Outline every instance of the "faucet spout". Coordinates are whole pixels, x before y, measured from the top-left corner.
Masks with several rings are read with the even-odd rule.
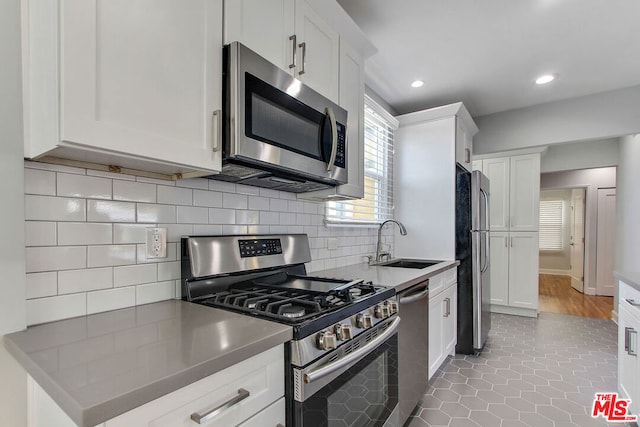
[[[378,232],[377,246],[375,260],[376,262],[380,262],[384,256],[390,257],[389,252],[384,252],[382,249],[382,244],[381,237],[382,229],[384,225],[390,222],[395,224],[399,227],[400,235],[407,235],[407,231],[404,225],[400,222],[396,220],[390,219],[382,222],[379,227]]]

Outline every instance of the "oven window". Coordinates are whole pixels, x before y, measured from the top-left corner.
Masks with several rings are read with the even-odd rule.
[[[246,73],[245,75],[246,105],[245,132],[247,136],[290,151],[296,152],[315,159],[321,159],[321,131],[324,115],[302,103],[285,93]]]
[[[302,422],[294,425],[306,427],[341,427],[345,426],[362,427],[380,427],[389,421],[391,416],[397,414],[394,410],[398,402],[397,335],[395,335],[377,349],[304,402],[295,402],[299,407],[297,412],[302,418]]]

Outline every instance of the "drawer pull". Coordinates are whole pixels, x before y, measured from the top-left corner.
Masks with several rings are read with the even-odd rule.
[[[640,303],[635,301],[634,299],[626,299],[627,303],[628,303],[633,306],[640,307]]]
[[[244,389],[240,388],[235,396],[204,414],[195,413],[191,414],[191,419],[195,422],[199,424],[203,424],[209,421],[221,413],[225,410],[230,408],[250,396],[250,392]]]

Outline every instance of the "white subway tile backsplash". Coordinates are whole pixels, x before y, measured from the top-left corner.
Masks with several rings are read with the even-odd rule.
[[[136,218],[135,203],[114,201],[92,200],[88,200],[87,209],[87,220],[94,222],[135,222]]]
[[[136,245],[105,245],[101,246],[89,246],[87,249],[87,265],[89,268],[96,267],[117,266],[135,264],[136,262]]]
[[[133,286],[125,287],[96,291],[90,292],[86,294],[87,304],[87,314],[91,314],[133,306],[136,304],[136,293],[134,285]]]
[[[210,191],[194,190],[193,195],[193,206],[214,207],[222,207],[222,195],[223,193],[215,191]]]
[[[59,247],[32,247],[26,248],[26,273],[51,271],[86,268],[87,264],[86,253],[86,247],[82,246],[63,246]]]
[[[57,243],[57,239],[56,222],[31,221],[25,221],[25,244],[27,247],[34,246],[55,246]]]
[[[177,222],[180,223],[203,224],[208,224],[209,215],[208,208],[204,207],[181,206],[177,206]]]
[[[175,298],[175,281],[166,281],[164,282],[160,282],[136,286],[136,304],[141,305]]]
[[[131,244],[144,243],[146,240],[146,229],[150,227],[155,227],[155,224],[125,224],[113,223],[113,244]]]
[[[137,221],[143,223],[176,223],[176,206],[172,205],[146,204],[139,203],[137,206]]]
[[[57,272],[52,271],[50,272],[34,273],[26,274],[25,278],[26,284],[26,298],[29,299],[39,298],[56,295],[57,293]]]
[[[206,179],[168,181],[26,161],[25,166],[25,231],[26,235],[28,320],[31,324],[161,300],[180,296],[180,236],[187,235],[304,233],[309,234],[313,260],[308,265],[309,272],[362,261],[362,256],[375,251],[376,229],[326,227],[323,222],[324,204],[298,200],[295,194]],[[146,259],[146,227],[167,227],[168,257],[161,259]],[[337,239],[338,249],[329,251],[326,244],[327,238]],[[393,241],[393,232],[384,232],[385,245]]]
[[[25,220],[31,220],[54,221],[84,221],[86,218],[86,200],[75,198],[67,198],[47,196],[25,195]]]
[[[147,183],[115,180],[113,182],[113,200],[125,201],[142,202],[154,203],[157,201],[156,192],[156,185]]]
[[[55,172],[43,170],[24,168],[24,176],[25,194],[47,195],[56,196],[56,176]]]
[[[233,224],[235,220],[235,210],[230,209],[209,208],[209,224]]]
[[[181,261],[175,261],[171,262],[166,262],[157,264],[158,272],[158,281],[176,280],[181,278]]]
[[[97,199],[112,199],[112,180],[104,178],[73,174],[57,173],[57,196],[90,198]]]
[[[183,205],[191,206],[193,203],[193,190],[190,188],[176,187],[172,187],[161,185],[157,186],[157,202],[162,204]]]
[[[204,178],[197,178],[193,179],[183,179],[175,181],[176,187],[182,187],[194,189],[208,190],[209,186],[209,180]]]
[[[58,224],[58,245],[62,246],[69,245],[88,245],[111,244],[113,241],[113,225],[110,223],[88,223],[62,222]]]
[[[113,269],[109,267],[107,268],[99,268],[78,270],[60,271],[58,274],[58,293],[63,294],[85,292],[109,288],[113,287]]]
[[[252,210],[269,210],[270,203],[270,199],[266,197],[253,196],[249,196],[248,201],[248,208]]]
[[[26,302],[26,322],[28,326],[74,317],[81,316],[87,314],[87,295],[83,293],[75,294],[49,297],[45,298],[31,299]]]
[[[248,196],[239,194],[223,193],[223,208],[240,209],[247,209],[248,205]]]
[[[117,287],[128,286],[154,282],[158,280],[157,269],[158,268],[156,264],[138,264],[140,265],[135,265],[114,267],[114,286]]]

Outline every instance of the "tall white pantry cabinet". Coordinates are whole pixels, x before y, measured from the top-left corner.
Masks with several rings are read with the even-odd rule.
[[[482,171],[490,180],[490,234],[491,310],[495,312],[536,317],[538,309],[539,222],[540,186],[540,153],[494,157],[487,157],[473,160],[473,169]]]

